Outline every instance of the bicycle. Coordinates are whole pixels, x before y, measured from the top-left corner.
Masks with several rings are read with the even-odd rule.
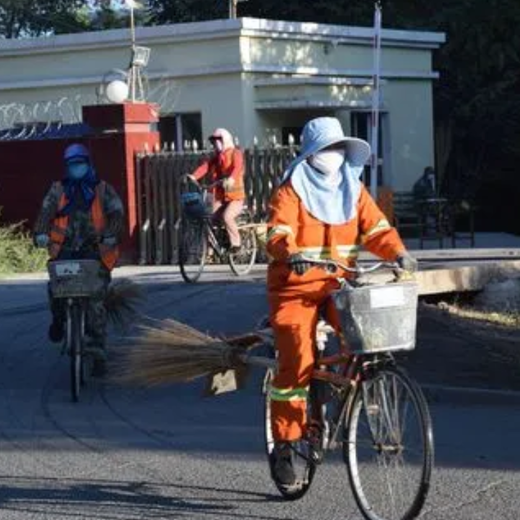
[[[220,181],[207,186],[201,186],[198,182],[190,180],[196,187],[197,191],[189,191],[181,194],[181,201],[182,215],[180,220],[179,237],[179,265],[182,277],[186,283],[195,283],[200,278],[208,259],[211,250],[221,262],[227,262],[235,276],[247,275],[251,270],[255,262],[257,253],[257,242],[251,215],[248,210],[244,210],[237,220],[241,241],[241,246],[239,251],[235,253],[230,252],[229,238],[223,222],[215,223],[213,219],[209,195],[210,190],[218,185]]]
[[[265,443],[272,478],[281,495],[288,500],[301,499],[310,488],[318,465],[322,463],[327,452],[341,447],[355,501],[364,517],[369,520],[410,520],[420,513],[429,489],[434,456],[432,424],[426,400],[419,386],[397,363],[393,356],[395,352],[412,350],[415,344],[416,310],[418,295],[417,284],[412,281],[397,281],[387,284],[362,285],[341,278],[339,289],[330,295],[340,317],[342,338],[334,355],[326,354],[330,335],[336,331],[321,318],[316,333],[316,360],[311,379],[308,402],[308,427],[303,439],[292,445],[292,458],[297,478],[295,486],[287,487],[277,481],[274,471],[274,442],[271,426],[270,407],[271,403],[270,390],[276,363],[267,369],[263,385],[265,400]],[[357,275],[373,272],[382,267],[396,268],[395,264],[378,263],[366,268],[360,267],[352,268],[336,261],[309,260],[313,264],[336,270],[340,268]],[[405,471],[406,459],[416,464],[410,467],[412,478]]]
[[[93,360],[90,352],[86,349],[85,340],[86,316],[89,299],[97,293],[105,289],[104,281],[99,275],[101,265],[100,261],[89,259],[79,260],[56,260],[48,262],[48,270],[50,281],[50,288],[53,298],[65,300],[66,316],[66,325],[62,353],[68,353],[70,357],[70,379],[72,402],[78,402],[81,388],[85,383],[92,369]]]

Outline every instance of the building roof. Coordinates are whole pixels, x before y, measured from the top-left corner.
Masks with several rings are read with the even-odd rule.
[[[313,40],[333,43],[371,45],[374,31],[372,27],[359,27],[300,22],[277,21],[252,18],[237,18],[137,28],[137,39],[141,44],[149,45],[154,43],[193,40],[201,40],[239,36],[264,37],[295,40]],[[0,56],[30,53],[44,53],[61,52],[78,48],[89,49],[126,46],[130,39],[129,29],[111,30],[50,36],[37,38],[0,40]],[[382,29],[382,45],[430,49],[438,48],[446,40],[445,33],[386,29]]]

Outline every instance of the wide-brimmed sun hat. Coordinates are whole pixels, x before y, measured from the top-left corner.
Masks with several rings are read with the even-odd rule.
[[[346,152],[345,153],[346,158],[351,166],[363,166],[368,160],[371,154],[371,147],[367,141],[358,138],[345,136],[341,125],[338,119],[333,117],[318,117],[308,122],[303,128],[300,153],[288,167],[287,171],[291,170],[300,163],[321,150],[335,144],[344,143]]]

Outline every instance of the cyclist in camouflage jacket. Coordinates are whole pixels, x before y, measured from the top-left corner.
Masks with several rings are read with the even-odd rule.
[[[99,353],[100,365],[104,359],[106,332],[106,312],[104,301],[112,272],[118,257],[118,245],[121,238],[124,222],[124,214],[122,202],[113,187],[97,178],[87,147],[80,144],[72,144],[64,151],[65,174],[62,180],[52,184],[43,201],[41,210],[34,227],[34,239],[37,246],[48,248],[51,259],[96,259],[101,261],[100,277],[105,281],[104,289],[91,300],[87,314],[86,332],[90,339],[90,347]],[[53,318],[49,330],[49,339],[54,342],[59,342],[63,339],[65,314],[62,300],[54,299],[49,289],[50,306]]]

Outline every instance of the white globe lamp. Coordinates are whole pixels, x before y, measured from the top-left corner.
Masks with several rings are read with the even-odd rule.
[[[112,80],[106,87],[106,91],[105,93],[108,100],[113,103],[118,104],[122,103],[128,98],[129,92],[129,88],[126,82],[119,80]]]

